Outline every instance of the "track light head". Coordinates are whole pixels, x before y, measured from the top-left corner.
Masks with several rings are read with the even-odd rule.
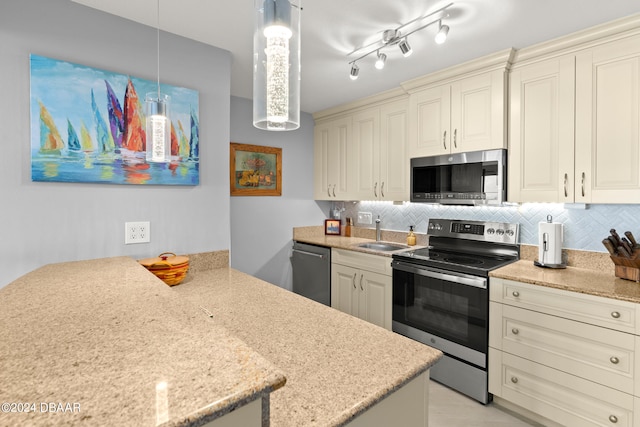
[[[444,25],[440,22],[439,28],[438,32],[435,37],[435,42],[438,44],[442,44],[446,41],[449,30],[449,26],[445,25]]]
[[[359,68],[356,63],[353,63],[350,72],[350,79],[352,80],[356,80],[358,77],[359,72]]]
[[[403,39],[398,45],[404,57],[409,57],[412,53],[412,49],[408,42],[407,38]]]
[[[375,63],[375,67],[380,70],[384,68],[387,56],[386,55],[386,54],[378,52],[377,57],[377,59]]]

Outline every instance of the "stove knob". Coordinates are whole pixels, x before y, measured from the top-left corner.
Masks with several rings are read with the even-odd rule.
[[[435,228],[433,223],[430,222],[428,226],[428,228],[429,230],[433,230]]]
[[[506,234],[509,236],[514,236],[514,234],[515,234],[513,230],[509,229],[507,231],[506,229]]]
[[[488,230],[487,228],[487,234],[492,235],[496,232],[495,231],[493,228],[489,228]]]
[[[435,224],[435,229],[438,230],[442,230],[442,226],[438,223]]]
[[[497,235],[504,235],[505,231],[503,229],[499,229],[496,231]]]

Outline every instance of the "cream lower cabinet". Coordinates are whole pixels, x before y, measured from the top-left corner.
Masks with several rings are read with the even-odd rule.
[[[392,272],[390,264],[391,258],[346,250],[332,249],[331,280],[331,306],[339,310],[390,330],[392,322]]]
[[[533,47],[531,56],[525,48],[519,54],[520,60],[514,65],[510,76],[509,201],[519,202],[604,203],[640,203],[640,34],[630,36],[626,32],[624,37],[616,36],[591,42],[586,46],[578,45],[566,50],[566,43],[558,43],[563,52],[571,51],[560,55],[552,51],[541,55],[538,47]]]
[[[633,410],[638,404],[640,378],[637,372],[640,365],[637,309],[635,304],[496,278],[492,278],[490,290],[489,375],[489,390],[495,397],[524,409],[533,415],[541,417],[543,424],[569,426],[640,426],[640,413]]]

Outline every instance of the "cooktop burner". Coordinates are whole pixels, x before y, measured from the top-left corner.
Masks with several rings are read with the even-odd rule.
[[[483,260],[471,258],[454,256],[449,256],[451,257],[445,257],[443,260],[447,262],[468,265],[477,265],[484,264]]]

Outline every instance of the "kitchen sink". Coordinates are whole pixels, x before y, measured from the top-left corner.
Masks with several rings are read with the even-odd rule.
[[[393,251],[398,250],[405,249],[409,248],[409,246],[401,244],[390,243],[384,242],[366,242],[368,243],[363,243],[356,245],[361,248],[376,250],[381,251]]]

